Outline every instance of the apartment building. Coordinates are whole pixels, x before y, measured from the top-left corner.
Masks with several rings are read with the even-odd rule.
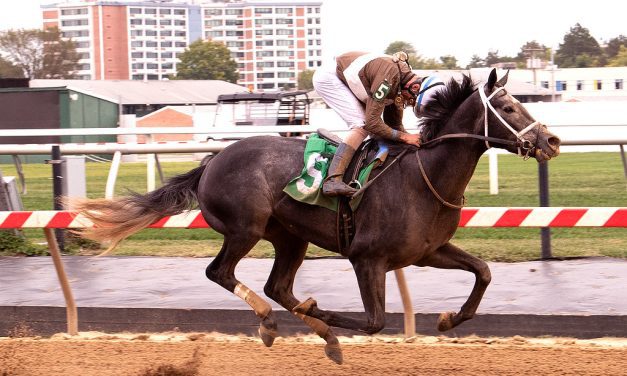
[[[222,41],[231,51],[231,55],[238,63],[239,79],[238,83],[256,91],[270,91],[296,87],[298,73],[307,69],[314,70],[322,63],[322,52],[321,1],[215,1],[202,4],[203,36],[206,40]]]
[[[69,0],[42,6],[44,27],[58,27],[64,37],[75,40],[80,60],[77,78],[97,80],[160,80],[176,73],[178,58],[191,42],[201,38],[223,42],[231,51],[232,56],[237,62],[240,76],[238,83],[252,90],[269,91],[296,87],[298,73],[306,69],[314,69],[321,64],[322,52],[321,1],[300,1],[278,0],[274,2],[260,0],[211,1],[205,2],[177,0],[125,1]]]
[[[176,72],[177,58],[191,42],[202,37],[200,28],[201,16],[200,6],[182,2],[148,1],[144,2],[86,1],[70,1],[42,6],[44,27],[57,27],[61,30],[63,37],[70,38],[77,43],[77,51],[80,57],[78,77],[82,79],[91,79],[102,80],[115,79],[154,80],[163,79]]]

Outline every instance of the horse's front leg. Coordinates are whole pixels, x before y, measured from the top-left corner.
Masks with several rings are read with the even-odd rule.
[[[445,312],[441,314],[438,320],[438,330],[443,331],[449,330],[467,320],[473,318],[479,305],[485,291],[491,280],[491,274],[488,265],[482,260],[471,255],[450,243],[447,243],[438,249],[432,254],[421,260],[414,265],[421,266],[427,266],[444,269],[459,269],[471,272],[475,274],[476,280],[472,291],[467,300],[463,305],[459,313],[451,312]]]
[[[293,312],[303,314],[320,320],[331,326],[360,331],[370,334],[376,333],[382,330],[385,324],[385,279],[386,275],[383,263],[378,263],[371,261],[358,262],[353,263],[366,315],[366,320],[348,317],[338,312],[322,310],[317,307],[316,301],[310,298],[293,308]]]

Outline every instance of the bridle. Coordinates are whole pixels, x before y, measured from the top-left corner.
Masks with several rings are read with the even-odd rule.
[[[491,148],[488,139],[488,107],[493,115],[512,133],[516,136],[517,141],[516,146],[518,150],[518,155],[522,157],[526,160],[530,158],[537,147],[538,132],[536,128],[536,142],[534,143],[528,140],[522,138],[523,135],[540,125],[540,122],[536,121],[530,124],[521,131],[517,131],[510,125],[507,122],[496,110],[492,105],[490,101],[497,93],[505,88],[502,86],[497,88],[487,97],[485,93],[485,84],[480,88],[479,92],[484,109],[484,134],[486,138],[485,142],[487,149]]]

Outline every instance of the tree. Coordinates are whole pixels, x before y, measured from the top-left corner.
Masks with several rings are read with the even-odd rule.
[[[0,32],[0,49],[5,59],[22,70],[25,77],[32,78],[73,78],[79,59],[75,49],[75,44],[70,40],[63,40],[60,32],[56,27],[44,30],[34,29],[27,29],[11,30]]]
[[[521,45],[520,51],[516,57],[515,60],[521,67],[526,68],[527,66],[527,59],[531,59],[534,58],[543,60],[548,61],[551,59],[551,49],[540,43],[534,40],[526,42],[522,47]]]
[[[23,78],[24,76],[22,69],[21,69],[10,62],[0,57],[0,78]]]
[[[607,45],[604,49],[605,54],[609,60],[618,55],[620,50],[621,46],[627,47],[627,37],[621,35],[617,37],[610,39]]]
[[[485,60],[476,54],[472,55],[469,63],[466,67],[466,69],[477,68],[486,67],[486,65]]]
[[[623,67],[627,66],[627,46],[623,45],[621,45],[618,52],[614,57],[610,59],[607,66],[614,67]]]
[[[180,55],[180,61],[177,65],[177,74],[175,79],[206,80],[221,80],[236,83],[238,78],[237,63],[231,58],[229,49],[222,42],[197,40],[189,45],[189,47]]]
[[[461,68],[457,65],[457,60],[454,56],[450,55],[444,55],[446,56],[441,56],[440,59],[442,63],[442,68],[445,69],[457,69]]]
[[[598,42],[590,34],[588,29],[583,27],[578,22],[564,37],[564,41],[560,44],[555,56],[555,63],[560,66],[565,68],[574,67],[591,67],[604,65],[604,61],[603,52]]]
[[[298,76],[298,89],[303,90],[313,90],[313,86],[312,79],[314,72],[313,70],[303,70]]]
[[[394,54],[394,53],[402,51],[407,53],[409,55],[415,55],[418,53],[417,52],[413,45],[410,43],[402,41],[395,41],[391,43],[390,43],[384,52],[385,54],[390,55]]]

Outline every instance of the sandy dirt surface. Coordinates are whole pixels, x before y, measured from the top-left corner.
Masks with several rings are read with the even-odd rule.
[[[205,333],[113,334],[86,332],[73,337],[61,334],[48,338],[28,337],[0,338],[0,376],[13,375],[169,375],[354,375],[376,374],[421,375],[627,375],[627,339],[606,339],[581,340],[562,338],[488,338],[470,337],[454,339],[443,337],[415,337],[408,340],[397,337],[380,336],[368,337],[340,337],[344,358],[343,365],[337,365],[324,356],[324,341],[312,336],[278,338],[272,348],[266,348],[258,338]]]

